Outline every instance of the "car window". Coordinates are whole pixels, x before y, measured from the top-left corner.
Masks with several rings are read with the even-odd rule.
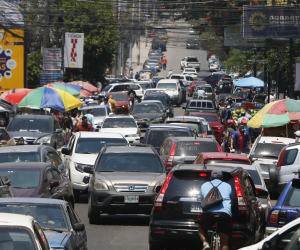
[[[113,94],[109,94],[112,95],[114,100],[117,101],[127,101],[128,99],[126,93],[122,94],[115,94],[111,93]]]
[[[67,212],[69,216],[72,226],[73,228],[75,224],[78,223],[77,217],[75,215],[71,209],[70,206],[67,206]]]
[[[287,144],[271,143],[258,143],[255,149],[254,150],[255,153],[253,157],[254,158],[278,159],[278,155],[279,156],[281,151],[286,145]],[[263,140],[262,138],[261,140]]]
[[[86,115],[88,110],[91,110],[91,114],[92,112],[95,117],[102,116],[106,116],[106,114],[105,107],[92,108],[92,107],[89,109],[84,109],[83,111],[83,115]],[[121,94],[120,96],[122,96]]]
[[[189,107],[196,107],[196,101],[190,101],[189,103]]]
[[[175,152],[175,156],[195,156],[202,152],[219,152],[219,150],[216,142],[210,142],[192,141],[178,141],[177,144]]]
[[[206,121],[211,122],[219,123],[219,121],[217,117],[218,116],[212,115],[207,115],[199,114],[195,114],[191,113],[190,116],[203,117]]]
[[[41,175],[41,171],[38,169],[26,168],[26,170],[19,168],[10,167],[6,169],[2,168],[0,168],[0,175],[3,176],[7,176],[8,179],[11,180],[11,183],[14,189],[21,188],[35,188],[39,186],[40,185]]]
[[[170,90],[176,90],[177,88],[177,84],[175,83],[158,83],[157,86],[157,88],[165,89]]]
[[[52,159],[51,159],[49,151],[48,150],[44,157],[44,162],[48,163],[52,163]]]
[[[54,152],[49,150],[48,152],[52,163],[57,166],[58,166],[62,163],[61,160],[58,155]]]
[[[201,134],[206,132],[204,131],[203,130],[201,124],[197,123],[189,122],[188,123],[186,122],[182,123],[173,121],[167,121],[166,123],[170,124],[181,125],[188,125],[193,126],[196,130],[198,134]]]
[[[42,119],[23,116],[21,117],[16,117],[12,120],[7,129],[7,131],[16,131],[23,132],[30,131],[43,132],[47,132],[51,133],[53,130],[52,124],[50,118],[48,119]]]
[[[292,207],[300,207],[300,198],[299,200],[300,194],[300,189],[296,187],[291,186],[286,196],[284,201],[283,206]]]
[[[246,195],[247,196],[254,196],[254,194],[251,183],[248,177],[244,177],[246,178],[243,178],[244,186],[244,192]]]
[[[291,240],[292,237],[299,227],[299,225],[297,225],[279,235],[276,243],[276,250],[284,250]]]
[[[207,104],[206,106],[207,103],[206,102],[202,102],[202,108],[206,108]],[[200,102],[199,103],[200,105]],[[197,106],[198,108],[198,105]]]
[[[134,105],[134,108],[132,112],[133,114],[138,113],[161,113],[161,111],[159,107],[157,106],[159,105],[153,104],[155,105],[151,104],[146,104],[142,105],[143,104],[139,105]]]
[[[117,128],[119,127],[136,128],[137,126],[133,118],[106,118],[103,123],[102,128]]]
[[[150,130],[147,142],[147,144],[151,144],[154,147],[160,147],[164,140],[169,137],[174,137],[178,136],[181,137],[185,136],[189,136],[189,132],[187,131],[178,130],[174,131],[162,130]]]
[[[45,188],[49,187],[50,185],[51,180],[55,180],[54,179],[53,175],[50,169],[48,169],[47,171],[46,169],[45,178],[44,184]]]
[[[39,162],[41,161],[40,156],[37,152],[19,152],[15,153],[0,153],[0,163],[11,162]]]
[[[49,245],[49,244],[45,235],[44,234],[42,229],[41,228],[38,224],[39,223],[34,223],[34,226],[33,227],[36,234],[39,242],[43,250],[50,250]]]
[[[287,150],[285,151],[284,155],[281,166],[289,165],[292,165],[294,162],[298,153],[298,149],[294,148],[296,149]]]
[[[208,102],[207,104],[207,108],[213,108],[213,106],[211,102]]]

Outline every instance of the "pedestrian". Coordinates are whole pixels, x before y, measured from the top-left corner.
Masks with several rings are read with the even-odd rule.
[[[238,118],[238,122],[241,123],[245,124],[244,125],[244,130],[249,131],[249,127],[247,125],[249,119],[245,116],[245,112],[241,112],[241,116],[242,117]]]
[[[130,72],[130,79],[133,79],[133,69],[131,67]]]
[[[274,102],[275,100],[275,96],[274,98],[273,92],[270,92],[269,99],[270,97],[269,102]],[[265,100],[265,104],[269,103],[268,102],[268,96],[266,96]]]
[[[146,72],[143,72],[142,75],[142,79],[145,80],[146,78]]]
[[[117,104],[115,100],[113,100],[113,97],[114,96],[110,95],[108,101],[110,103],[111,107],[113,113],[116,114],[116,110]]]
[[[232,115],[231,106],[229,105],[228,104],[225,117],[225,121],[227,121],[231,119],[232,119]]]
[[[138,46],[138,40],[139,40],[137,36],[135,42],[136,40],[136,46]]]
[[[233,150],[234,148],[233,143],[235,140],[235,153],[241,154],[242,153],[249,153],[249,149],[250,151],[252,146],[251,138],[249,132],[244,130],[244,124],[240,123],[238,126],[238,130],[234,132],[231,138],[231,145],[230,149]]]
[[[25,143],[25,141],[23,137],[20,137],[17,142],[17,145],[24,145]]]
[[[151,79],[151,73],[150,72],[146,72],[146,79],[149,80]]]
[[[79,110],[78,109],[76,117],[74,118],[75,122],[75,127],[77,127],[81,122],[82,124],[82,116],[83,118],[81,111]]]
[[[84,116],[82,118],[82,123],[77,126],[76,131],[76,132],[83,131],[92,131],[90,132],[94,131],[94,129],[89,123],[88,125],[87,118],[88,117]]]
[[[202,86],[201,85],[197,91],[197,95],[199,96],[196,96],[200,99],[201,96],[201,99],[204,99],[205,93],[205,91],[204,91]]]
[[[93,128],[95,126],[94,121],[94,116],[91,111],[91,109],[88,109],[87,112],[88,113],[84,116],[87,117],[88,124],[90,124]]]
[[[140,76],[138,72],[136,72],[135,76],[135,80],[139,80]]]
[[[109,98],[107,95],[104,99],[104,101],[99,105],[102,106],[107,106],[108,107],[111,112],[112,110],[112,108],[110,103],[108,102]]]
[[[126,67],[124,71],[124,75],[127,77],[128,72],[128,68]]]
[[[172,75],[172,69],[170,69],[168,73],[167,78],[168,80]]]
[[[72,113],[69,112],[65,113],[64,126],[64,127],[66,135],[66,145],[67,143],[68,142],[70,137],[71,137],[73,129],[73,117],[72,119],[71,114]]]
[[[300,142],[300,130],[296,130],[298,131],[294,132],[295,136],[295,143],[296,143]]]

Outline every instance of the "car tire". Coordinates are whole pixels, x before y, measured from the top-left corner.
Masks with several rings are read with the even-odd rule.
[[[272,184],[273,188],[277,189],[278,185],[278,170],[276,165],[273,165],[269,166],[269,176],[271,184]]]
[[[95,211],[92,206],[91,203],[91,199],[89,196],[88,207],[88,212],[89,224],[100,224],[100,213]]]
[[[74,200],[77,204],[79,202],[80,196],[80,191],[75,189],[73,189],[74,196]]]

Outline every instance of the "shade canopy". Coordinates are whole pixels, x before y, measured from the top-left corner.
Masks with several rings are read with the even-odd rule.
[[[257,78],[253,77],[248,77],[250,78],[247,78],[240,80],[234,82],[233,85],[236,87],[264,87],[264,82],[261,80]]]

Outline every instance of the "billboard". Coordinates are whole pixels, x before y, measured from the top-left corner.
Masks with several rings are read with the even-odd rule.
[[[43,70],[61,70],[61,59],[62,61],[61,49],[44,48],[43,51]]]
[[[294,91],[300,91],[300,62],[296,62],[295,67],[295,82]]]
[[[82,68],[83,66],[83,57],[84,37],[84,33],[65,33],[65,37],[64,58],[64,67],[67,68]]]
[[[24,42],[23,38],[17,38],[12,34],[6,31],[0,29],[0,86],[2,87],[2,91],[6,91],[15,88],[24,88]],[[20,29],[10,29],[10,31],[20,37],[24,37],[24,30]]]
[[[260,47],[264,46],[264,39],[251,39],[243,38],[243,33],[241,27],[242,26],[231,26],[233,27],[228,27],[224,29],[224,46],[237,47],[253,48]]]
[[[243,37],[248,38],[277,38],[300,37],[300,8],[295,6],[257,6],[253,7],[247,6],[243,6]]]
[[[288,4],[288,0],[267,0],[267,5],[271,6],[272,5],[287,5]]]

